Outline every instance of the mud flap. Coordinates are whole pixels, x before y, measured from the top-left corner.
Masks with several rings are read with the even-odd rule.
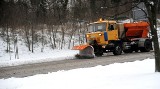
[[[87,58],[94,58],[95,56],[94,52],[94,48],[90,45],[81,45],[79,46],[75,46],[71,49],[75,50],[79,50],[79,54],[75,55],[76,58],[84,59]]]

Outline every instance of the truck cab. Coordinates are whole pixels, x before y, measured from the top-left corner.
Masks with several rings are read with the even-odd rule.
[[[101,21],[100,19],[100,21],[89,24],[89,31],[91,32],[87,33],[86,34],[87,43],[92,42],[94,40],[100,45],[104,45],[108,44],[110,40],[116,40],[120,39],[118,37],[118,30],[117,26],[116,21],[107,21],[109,20]]]
[[[91,32],[86,33],[86,39],[88,44],[93,46],[94,48],[95,54],[97,55],[101,55],[104,53],[102,52],[113,51],[115,55],[117,55],[121,54],[122,50],[121,50],[114,52],[116,46],[118,46],[118,48],[122,48],[122,44],[120,43],[122,43],[119,38],[119,34],[118,29],[117,22],[113,20],[103,20],[102,22],[101,18],[99,21],[92,23],[89,24],[89,31]]]

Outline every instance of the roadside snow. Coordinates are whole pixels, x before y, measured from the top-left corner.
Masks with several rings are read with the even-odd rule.
[[[41,52],[31,53],[27,52],[23,54],[19,55],[20,56],[19,59],[15,59],[14,57],[14,53],[11,54],[12,58],[13,57],[10,61],[10,54],[5,54],[4,56],[0,57],[0,67],[13,66],[25,64],[39,63],[43,62],[56,61],[60,60],[73,59],[75,54],[76,54],[79,52],[75,50],[49,50],[45,52]]]
[[[105,66],[98,66],[90,68],[72,69],[74,70],[65,71],[61,71],[45,74],[40,74],[33,76],[22,78],[14,78],[4,79],[0,79],[0,89],[159,89],[160,87],[160,83],[159,85],[160,79],[160,73],[155,73],[154,70],[154,60],[152,59],[146,59],[143,61],[139,61],[122,63],[118,63],[112,64]]]
[[[18,48],[18,54],[19,58],[15,58],[15,53],[14,46],[12,43],[10,47],[11,47],[11,51],[10,53],[6,53],[7,46],[6,41],[5,43],[1,37],[0,38],[0,67],[13,66],[25,64],[39,63],[44,62],[56,61],[60,60],[73,59],[75,54],[79,53],[78,52],[77,50],[73,50],[65,49],[61,50],[55,49],[54,50],[50,47],[45,47],[44,51],[42,53],[41,50],[41,45],[38,44],[34,46],[34,52],[33,54],[30,50],[29,52],[28,49],[25,45],[23,41],[22,40],[21,42],[19,37]]]

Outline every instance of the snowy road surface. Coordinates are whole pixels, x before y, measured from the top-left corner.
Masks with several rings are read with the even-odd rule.
[[[111,55],[113,54],[108,54],[101,57],[97,57],[93,59],[80,59],[64,60],[58,61],[48,62],[33,64],[29,64],[17,66],[9,67],[4,67],[0,68],[0,79],[3,78],[18,77],[22,77],[31,76],[37,74],[45,74],[49,72],[53,72],[61,70],[67,70],[71,69],[82,68],[91,67],[99,65],[106,65],[119,62],[129,62],[137,60],[142,60],[148,58],[153,58],[153,52],[147,52],[145,53],[138,53],[124,54],[117,56]]]

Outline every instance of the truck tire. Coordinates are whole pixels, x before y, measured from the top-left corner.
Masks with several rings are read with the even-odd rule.
[[[94,50],[95,56],[99,57],[103,55],[103,51],[102,46],[98,45],[94,45],[93,48],[94,46]]]
[[[99,57],[103,55],[103,50],[99,49],[97,49],[96,53],[95,51],[95,56]]]
[[[122,47],[118,45],[116,45],[113,51],[113,54],[116,55],[121,55],[122,51]]]
[[[125,53],[132,53],[134,51],[130,49],[127,49],[122,51]]]
[[[99,57],[103,55],[104,54],[100,52],[96,52],[98,53],[95,53],[95,56]]]
[[[150,40],[145,40],[144,45],[144,47],[141,47],[140,50],[142,52],[149,52],[151,49],[152,44]]]

